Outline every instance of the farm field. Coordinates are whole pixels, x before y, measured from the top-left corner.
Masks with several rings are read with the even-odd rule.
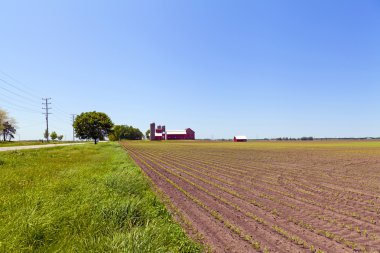
[[[188,238],[180,225],[175,222],[163,204],[155,194],[141,171],[117,143],[101,143],[97,145],[87,144],[34,150],[10,151],[0,153],[0,252],[201,252],[201,246]]]
[[[176,211],[182,214],[191,234],[199,233],[203,235],[203,240],[216,252],[380,252],[380,141],[324,141],[302,142],[250,142],[246,143],[174,141],[156,142],[146,142],[130,141],[121,143],[135,161],[151,179],[160,191],[169,198]]]

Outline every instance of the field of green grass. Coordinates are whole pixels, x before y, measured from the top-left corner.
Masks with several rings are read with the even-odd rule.
[[[0,153],[0,252],[18,252],[22,251],[43,252],[200,252],[202,247],[188,238],[181,227],[176,223],[160,200],[153,191],[141,171],[117,143],[103,143],[96,145],[90,144],[34,150],[14,151]]]

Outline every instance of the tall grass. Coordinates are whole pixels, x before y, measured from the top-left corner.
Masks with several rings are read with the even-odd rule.
[[[173,221],[165,207],[151,190],[141,171],[116,143],[104,143],[97,145],[88,144],[75,146],[36,150],[4,152],[0,154],[0,252],[9,252],[31,251],[38,252],[201,252],[201,247],[187,238],[181,227]]]

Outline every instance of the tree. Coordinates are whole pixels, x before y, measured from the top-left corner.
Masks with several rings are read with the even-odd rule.
[[[112,130],[112,135],[110,139],[112,141],[117,141],[122,139],[126,139],[127,131],[128,131],[127,126],[123,125],[115,125]]]
[[[118,139],[113,132],[110,132],[108,136],[109,141],[118,141]]]
[[[4,142],[5,141],[8,139],[10,141],[13,137],[14,139],[14,135],[16,132],[16,122],[14,118],[9,117],[7,111],[0,109],[0,133],[3,137]]]
[[[14,135],[16,132],[16,128],[15,123],[14,123],[10,121],[7,121],[3,123],[3,128],[2,132],[3,136],[3,140],[6,141],[8,139],[9,142],[13,137],[14,139]]]
[[[50,135],[51,138],[54,142],[58,137],[58,136],[56,132],[54,130]]]
[[[151,139],[150,138],[151,131],[152,130],[148,129],[145,134],[147,140]]]
[[[63,141],[62,140],[64,136],[63,135],[59,135],[58,138],[59,141]]]
[[[105,113],[93,111],[94,112],[86,112],[82,113],[78,116],[76,118],[73,125],[76,133],[76,137],[83,139],[93,139],[95,144],[97,144],[97,140],[106,137],[111,132],[113,125],[112,121]]]

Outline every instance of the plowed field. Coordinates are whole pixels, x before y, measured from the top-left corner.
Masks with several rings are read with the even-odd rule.
[[[194,230],[203,235],[203,240],[216,252],[380,252],[380,142],[319,141],[307,142],[268,142],[233,143],[229,142],[123,142],[122,145],[161,192],[169,198],[174,208],[181,213],[183,217]]]

